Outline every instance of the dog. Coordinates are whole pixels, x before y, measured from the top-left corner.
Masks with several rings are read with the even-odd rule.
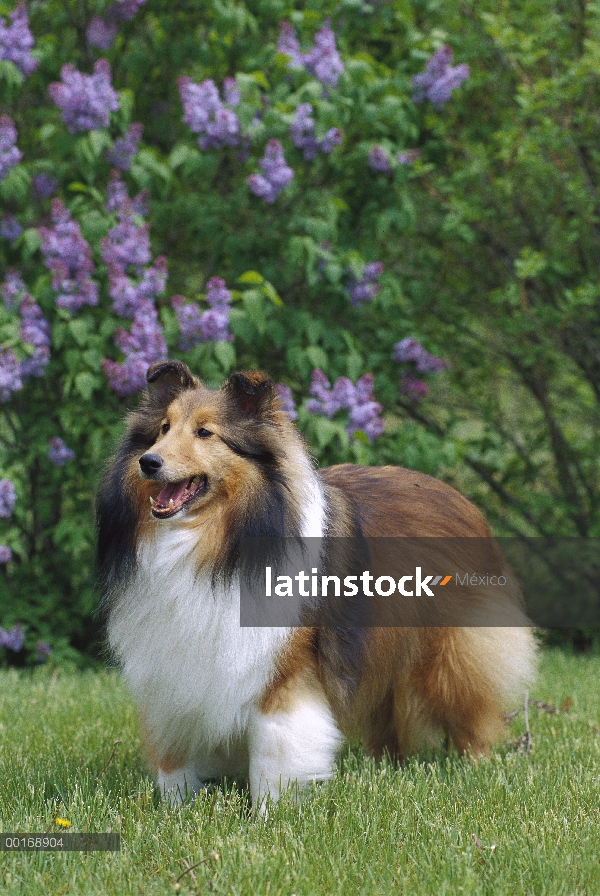
[[[97,500],[99,566],[110,648],[138,704],[145,753],[163,797],[175,804],[198,792],[210,778],[233,774],[248,779],[252,803],[261,808],[286,790],[330,778],[343,740],[359,737],[371,754],[402,757],[445,736],[463,755],[485,756],[504,729],[503,710],[506,701],[522,692],[534,672],[535,644],[515,586],[503,590],[505,603],[515,610],[509,627],[448,625],[286,625],[240,626],[240,546],[246,538],[326,538],[479,539],[490,541],[490,532],[479,510],[451,487],[428,476],[397,467],[370,468],[347,464],[316,470],[302,437],[283,411],[272,381],[260,371],[234,373],[218,391],[207,388],[178,360],[151,365],[141,406],[129,415],[125,434],[106,470]],[[485,607],[490,590],[484,585],[473,590]]]

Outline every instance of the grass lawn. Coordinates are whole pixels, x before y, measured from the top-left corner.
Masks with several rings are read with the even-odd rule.
[[[336,779],[309,792],[298,807],[283,799],[266,820],[253,818],[244,788],[229,781],[180,810],[161,805],[143,763],[134,710],[117,673],[70,673],[41,668],[33,673],[9,671],[0,672],[0,822],[4,832],[60,830],[53,820],[56,815],[70,820],[74,831],[122,831],[122,853],[1,853],[0,892],[30,896],[54,894],[141,894],[200,893],[227,894],[436,894],[600,894],[600,656],[573,657],[555,649],[543,654],[539,679],[529,698],[553,704],[559,712],[533,706],[529,711],[534,750],[527,756],[508,744],[499,746],[492,759],[476,765],[451,755],[418,756],[401,768],[369,760],[359,749],[347,749],[340,759]],[[507,738],[515,740],[525,731],[522,713],[511,722]]]

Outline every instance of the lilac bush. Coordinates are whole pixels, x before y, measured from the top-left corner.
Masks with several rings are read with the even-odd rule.
[[[12,119],[5,114],[0,117],[0,181],[2,181],[13,167],[19,163],[22,158],[22,154],[16,145],[17,137],[17,130]]]
[[[358,8],[299,9],[285,1],[277,18],[266,16],[264,29],[234,27],[222,4],[175,7],[138,0],[105,0],[62,6],[54,2],[30,4],[32,35],[19,45],[15,35],[28,24],[23,5],[3,25],[0,56],[20,46],[21,75],[8,64],[0,89],[7,115],[0,119],[0,408],[0,465],[20,495],[15,516],[0,531],[0,601],[9,604],[8,620],[20,618],[13,594],[32,592],[30,569],[42,570],[29,606],[27,644],[47,643],[46,620],[88,633],[92,630],[94,530],[90,515],[92,479],[127,409],[137,403],[150,363],[179,356],[213,388],[236,370],[264,366],[277,384],[281,410],[298,423],[321,462],[376,462],[393,442],[384,430],[379,396],[394,404],[399,370],[391,346],[406,334],[404,318],[390,313],[398,280],[403,178],[370,177],[364,161],[389,174],[402,147],[420,145],[419,119],[398,72],[412,58],[403,44],[385,50],[364,31]],[[380,236],[381,212],[390,213],[390,236]],[[379,292],[384,262],[387,270],[381,301],[367,305]],[[318,371],[309,396],[313,369],[322,367],[323,387],[318,395]],[[375,395],[371,371],[376,370],[382,393]],[[302,47],[293,26],[282,22],[289,17],[302,32]],[[248,12],[247,0],[239,0],[239,11]]]
[[[12,62],[26,78],[38,67],[38,60],[31,55],[31,51],[34,46],[34,40],[29,27],[29,22],[27,9],[24,3],[19,3],[15,9],[10,13],[10,25],[0,15],[0,59]]]
[[[61,467],[71,460],[75,457],[75,452],[66,445],[62,438],[58,437],[52,437],[49,442],[48,453],[49,459],[54,466]]]
[[[470,73],[469,66],[464,64],[452,67],[453,51],[449,46],[445,45],[435,52],[427,63],[425,72],[415,75],[412,82],[414,87],[413,102],[419,103],[427,99],[438,109],[443,107],[450,99],[452,92],[458,88],[468,77]]]
[[[82,235],[79,224],[71,218],[69,211],[60,199],[54,199],[52,203],[52,227],[39,227],[39,233],[45,265],[52,274],[52,286],[56,296],[56,305],[75,314],[85,305],[95,306],[98,302],[98,285],[91,277],[94,271],[91,248]]]
[[[48,91],[52,99],[61,110],[63,120],[71,133],[109,127],[109,113],[119,108],[118,95],[112,86],[110,65],[106,59],[100,59],[95,62],[93,74],[89,75],[80,72],[71,64],[65,64],[61,70],[62,82],[54,82],[49,85]]]
[[[286,164],[282,145],[278,140],[272,139],[267,144],[264,155],[259,164],[263,174],[252,174],[248,179],[248,184],[252,192],[257,196],[272,204],[280,193],[290,184],[294,176],[294,170]]]

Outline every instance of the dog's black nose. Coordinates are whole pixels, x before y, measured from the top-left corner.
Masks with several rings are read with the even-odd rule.
[[[159,471],[163,464],[163,460],[158,454],[146,453],[140,458],[139,463],[142,472],[147,476],[152,477]]]

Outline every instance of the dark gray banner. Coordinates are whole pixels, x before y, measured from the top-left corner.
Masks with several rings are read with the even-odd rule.
[[[244,538],[241,545],[240,616],[241,626],[309,626],[330,627],[414,626],[423,627],[456,626],[532,626],[548,628],[600,626],[600,538],[570,538]]]
[[[119,833],[58,833],[0,833],[0,851],[14,852],[47,851],[57,852],[66,851],[121,851],[121,837]]]

